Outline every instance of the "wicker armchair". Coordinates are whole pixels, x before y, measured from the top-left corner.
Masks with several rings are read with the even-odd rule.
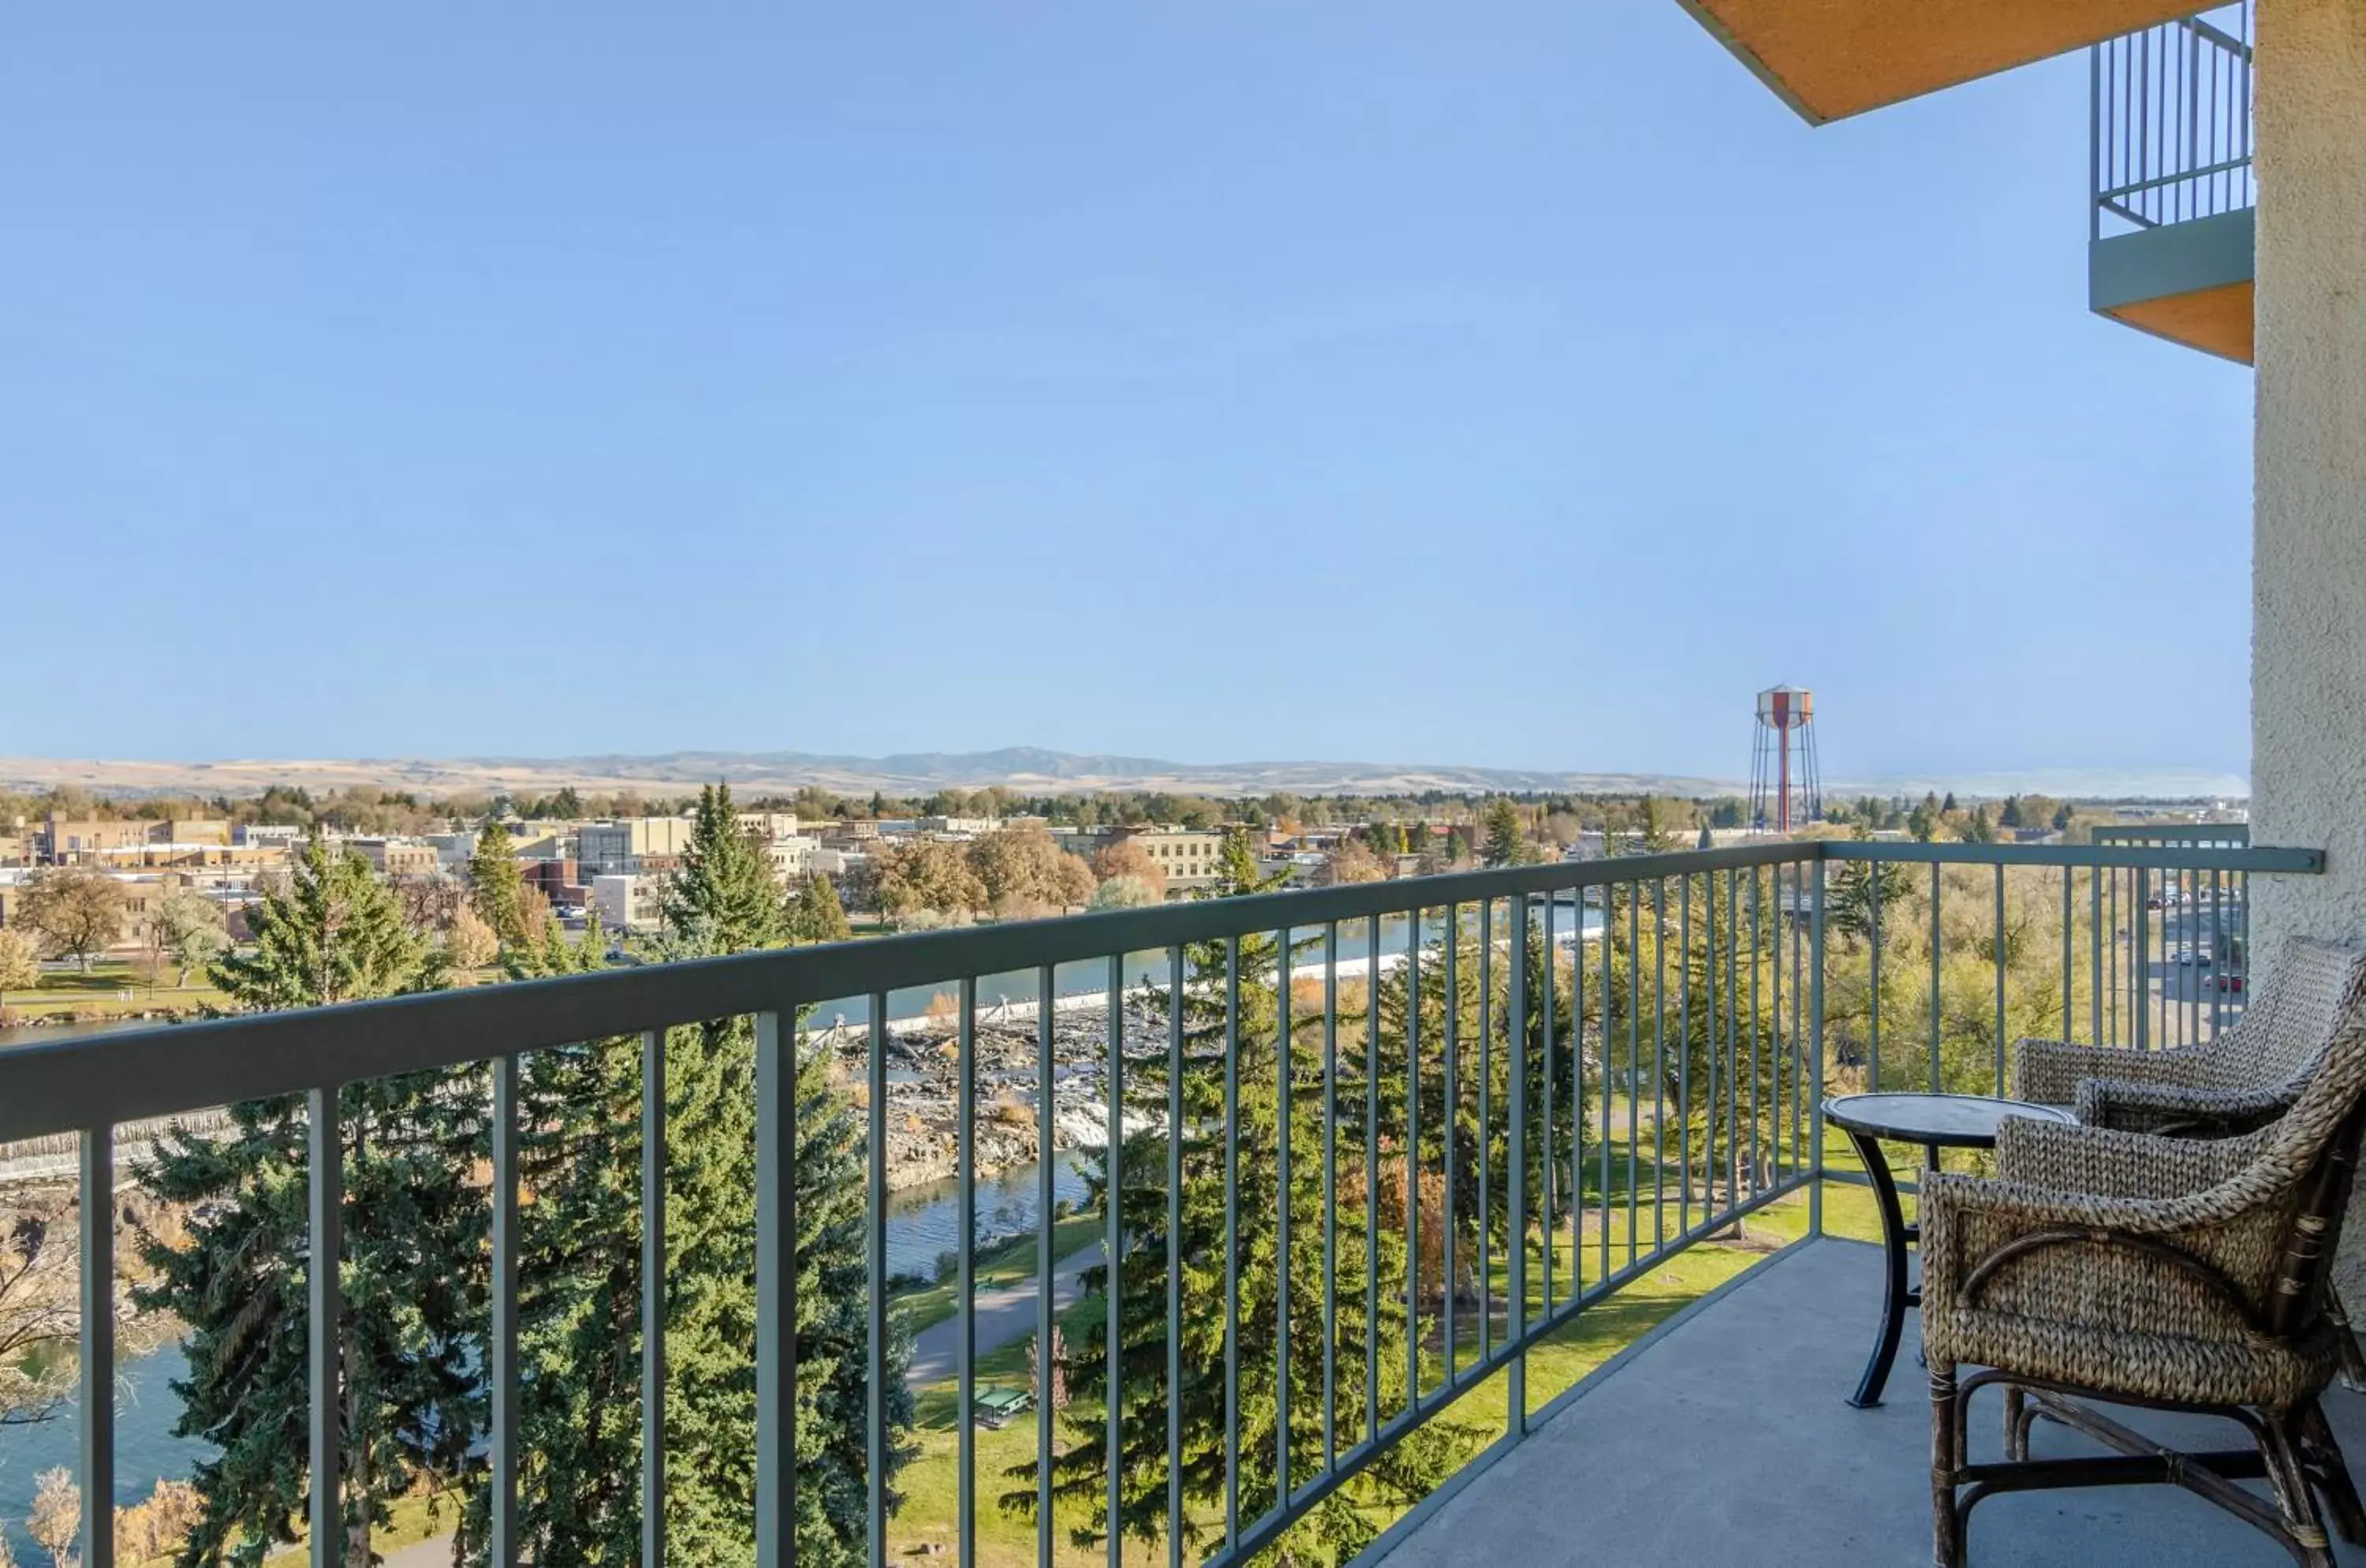
[[[2366,949],[2295,937],[2283,945],[2273,966],[2236,1019],[2207,1043],[2146,1052],[2036,1039],[2019,1041],[2016,1058],[2016,1098],[2036,1103],[2075,1106],[2082,1123],[2124,1129],[2220,1135],[2254,1127],[2281,1114],[2341,1022],[2366,997]]]
[[[2302,1563],[2330,1565],[2319,1494],[2345,1540],[2366,1542],[2366,1516],[2318,1400],[2338,1366],[2341,1328],[2327,1311],[2327,1265],[2338,1238],[2366,1110],[2366,1011],[2337,1029],[2286,1112],[2266,1126],[2235,1137],[2201,1141],[2009,1118],[1997,1142],[1997,1177],[1927,1176],[1921,1201],[1922,1326],[1932,1393],[1932,1481],[1936,1562],[1962,1564],[1969,1512],[1998,1490],[2161,1482],[2183,1486],[2270,1534]],[[2033,1461],[2017,1442],[2001,1463],[1968,1463],[1965,1416],[1973,1393],[1992,1383],[2117,1451],[2110,1456]],[[2251,1448],[2180,1455],[2090,1408],[2086,1400],[2224,1415],[2247,1428]],[[2273,1505],[2234,1483],[2258,1476],[2271,1483]],[[1982,1368],[1957,1383],[1959,1364]]]

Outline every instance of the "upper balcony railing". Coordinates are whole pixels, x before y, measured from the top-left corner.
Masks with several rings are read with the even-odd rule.
[[[2102,42],[2090,50],[2092,240],[2250,209],[2258,196],[2252,164],[2252,0],[2245,0]]]
[[[345,1181],[362,1117],[383,1139],[389,1111],[356,1091],[395,1075],[437,1075],[413,1114],[475,1107],[464,1164],[480,1228],[435,1267],[483,1311],[458,1364],[482,1376],[479,1431],[445,1434],[491,1562],[586,1561],[585,1531],[665,1562],[682,1471],[719,1467],[681,1449],[673,1379],[694,1377],[706,1447],[753,1459],[731,1522],[764,1565],[796,1561],[800,1530],[822,1529],[875,1565],[927,1546],[973,1563],[986,1531],[1003,1554],[1235,1564],[1309,1529],[1330,1550],[1417,1522],[1429,1487],[1502,1451],[1566,1395],[1578,1357],[1549,1355],[1620,1289],[1754,1214],[1789,1235],[1820,1235],[1826,1164],[1817,1105],[1833,1087],[2004,1090],[2016,1035],[2159,1044],[2207,1037],[2236,1016],[2249,877],[2322,870],[2321,853],[2210,842],[2050,846],[1787,841],[1359,885],[625,969],[0,1049],[0,1143],[78,1135],[82,1562],[114,1563],[119,1145],[225,1102],[268,1102],[258,1126],[283,1130],[300,1257],[345,1256],[344,1269],[302,1269],[284,1326],[301,1342],[309,1395],[285,1429],[308,1433],[311,1561],[341,1562],[373,1472],[354,1455],[347,1352],[384,1280],[355,1276],[353,1244],[385,1223]],[[957,1212],[942,1409],[954,1435],[912,1448],[897,1399],[909,1354],[888,1260],[890,1109],[911,1066],[945,1062]],[[670,1231],[698,1196],[677,1181],[724,1141],[747,1144],[752,1228],[698,1245],[752,1286],[743,1368],[668,1364],[685,1311]],[[980,1310],[982,1133],[1016,1127],[1036,1161],[1030,1245],[1001,1260],[1039,1358],[1031,1441],[980,1435],[1031,1390],[992,1387]],[[625,1345],[604,1373],[521,1340],[582,1250],[564,1194],[592,1190],[632,1231],[601,1262]],[[625,1474],[546,1507],[530,1427],[584,1420],[587,1397],[620,1428]],[[556,1140],[545,1074],[592,1068],[615,1114],[597,1136]],[[1077,1261],[1049,1156],[1065,1138],[1091,1149],[1084,1220],[1100,1256]],[[861,1264],[809,1269],[838,1219],[859,1215]],[[839,1154],[862,1173],[833,1190],[798,1179],[812,1154]],[[943,1057],[907,1049],[915,994],[943,1037]],[[1059,1300],[1063,1246],[1086,1293]],[[860,1306],[840,1339],[825,1308]]]

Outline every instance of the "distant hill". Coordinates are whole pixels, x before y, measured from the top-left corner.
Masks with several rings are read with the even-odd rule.
[[[276,782],[318,789],[369,784],[439,795],[469,793],[547,794],[563,786],[677,795],[703,782],[724,780],[743,795],[785,793],[809,784],[845,794],[925,795],[944,787],[980,788],[997,784],[1026,792],[1154,790],[1206,795],[1545,792],[1702,795],[1743,793],[1742,781],[1662,773],[1530,771],[1441,764],[1281,761],[1200,764],[1158,759],[1014,747],[976,752],[914,752],[878,757],[795,752],[680,751],[657,755],[598,754],[561,758],[503,756],[456,759],[236,760],[194,762],[0,758],[0,786],[34,790],[69,784],[107,795],[202,794],[251,795]],[[2239,776],[2200,771],[2054,770],[2012,773],[1831,781],[1828,795],[1921,794],[1927,789],[1988,795],[2031,791],[2081,798],[2196,798],[2248,795],[2248,785]]]

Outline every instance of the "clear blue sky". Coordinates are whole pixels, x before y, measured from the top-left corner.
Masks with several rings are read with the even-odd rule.
[[[0,523],[10,582],[0,754],[180,758],[789,749],[858,752],[1026,744],[1211,761],[1300,757],[1744,773],[1752,691],[1782,679],[1817,687],[1827,772],[2248,765],[2249,373],[2090,318],[2084,305],[2086,66],[2069,59],[1820,131],[1798,123],[1670,1],[1321,4],[498,5],[494,6],[10,6],[0,32]]]

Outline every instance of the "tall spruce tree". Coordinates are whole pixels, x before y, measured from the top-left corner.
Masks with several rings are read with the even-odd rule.
[[[525,892],[522,870],[515,862],[513,840],[503,822],[494,816],[482,828],[468,867],[469,900],[479,917],[490,928],[505,947],[525,943],[536,934],[527,930],[524,923]]]
[[[1284,985],[1281,945],[1270,935],[1240,938],[1234,958],[1222,942],[1188,946],[1181,998],[1178,1277],[1182,1384],[1167,1388],[1167,1061],[1136,1063],[1132,1099],[1159,1123],[1096,1156],[1086,1172],[1090,1201],[1118,1203],[1125,1239],[1119,1274],[1120,1529],[1141,1541],[1158,1541],[1166,1532],[1168,1400],[1179,1403],[1185,1545],[1201,1543],[1220,1513],[1227,1480],[1226,1303],[1237,1303],[1240,1487],[1244,1496],[1272,1496],[1279,1483],[1278,1358],[1282,1269],[1290,1275],[1290,1474],[1293,1490],[1322,1471],[1321,1395],[1326,1345],[1343,1373],[1336,1381],[1338,1429],[1354,1433],[1406,1407],[1403,1230],[1370,1221],[1381,1209],[1363,1195],[1363,1081],[1338,1079],[1336,1321],[1325,1319],[1323,1248],[1303,1242],[1323,1233],[1324,1066],[1318,1024],[1296,1027],[1284,1092],[1279,1023]],[[1344,1562],[1377,1536],[1374,1517],[1417,1502],[1462,1462],[1481,1439],[1472,1428],[1441,1419],[1411,1435],[1301,1522],[1279,1546]],[[1053,1494],[1074,1507],[1076,1544],[1099,1541],[1110,1474],[1102,1414],[1112,1384],[1106,1313],[1098,1312],[1068,1348],[1067,1389],[1079,1406],[1062,1422],[1071,1443],[1053,1460]],[[1260,875],[1245,831],[1229,833],[1213,897],[1268,891],[1283,879]],[[1284,1260],[1278,1221],[1284,1199],[1274,1150],[1286,1122],[1297,1151],[1287,1199],[1294,1239]],[[1227,1058],[1234,1104],[1236,1226],[1225,1227]],[[1032,1464],[1015,1467],[1001,1506],[1024,1517],[1037,1506]],[[1227,958],[1240,977],[1237,1030],[1228,1027]],[[1368,1346],[1375,1358],[1378,1404],[1368,1406],[1362,1373]],[[1087,1295],[1108,1292],[1109,1269],[1097,1264],[1081,1280]],[[1377,1273],[1381,1308],[1376,1319],[1365,1314],[1366,1279]],[[1154,1017],[1168,1018],[1166,992],[1155,987],[1142,998]]]
[[[751,1021],[737,1017],[670,1031],[667,1044],[669,1154],[667,1168],[668,1539],[687,1561],[723,1565],[753,1563],[755,1382],[755,1042]],[[862,1143],[850,1105],[829,1081],[827,1055],[800,1049],[796,1080],[798,1488],[796,1561],[830,1568],[866,1562],[867,1383]],[[667,957],[723,956],[783,941],[783,908],[764,856],[735,822],[727,787],[703,791],[688,852],[666,899]],[[889,1356],[886,1395],[890,1507],[900,1502],[892,1479],[917,1450],[908,1438],[913,1408],[903,1373],[910,1352],[899,1337]]]
[[[1481,857],[1487,865],[1496,867],[1527,863],[1533,857],[1526,839],[1519,807],[1509,797],[1497,797],[1486,807],[1482,822],[1486,833]]]
[[[447,1484],[462,1472],[483,1421],[475,1348],[486,1306],[480,1257],[487,1211],[468,1175],[483,1137],[481,1071],[413,1073],[345,1087],[337,1095],[343,1173],[342,1474],[346,1564],[366,1568],[374,1531],[390,1523],[389,1503],[422,1483]],[[173,1385],[183,1404],[175,1433],[213,1443],[220,1452],[195,1467],[204,1513],[177,1557],[182,1564],[255,1564],[292,1539],[315,1478],[307,1474],[308,1163],[305,1102],[292,1095],[233,1105],[228,1134],[166,1134],[140,1172],[151,1192],[190,1218],[181,1244],[144,1235],[141,1249],[152,1278],[134,1293],[142,1308],[170,1313],[188,1325],[187,1372]],[[316,833],[301,847],[286,886],[269,892],[251,913],[255,951],[215,964],[212,979],[243,1010],[265,1010],[381,998],[438,984],[434,951],[404,923],[400,901],[360,858],[330,850]]]
[[[638,1555],[639,1370],[641,1069],[637,1035],[531,1052],[519,1061],[520,1179],[535,1201],[519,1208],[518,1358],[527,1371],[519,1385],[520,1532],[526,1557],[536,1562],[628,1563]],[[512,978],[544,978],[587,972],[602,966],[607,943],[596,922],[580,942],[570,942],[553,920],[508,958]],[[470,1501],[472,1562],[482,1562],[488,1495],[480,1486]]]

